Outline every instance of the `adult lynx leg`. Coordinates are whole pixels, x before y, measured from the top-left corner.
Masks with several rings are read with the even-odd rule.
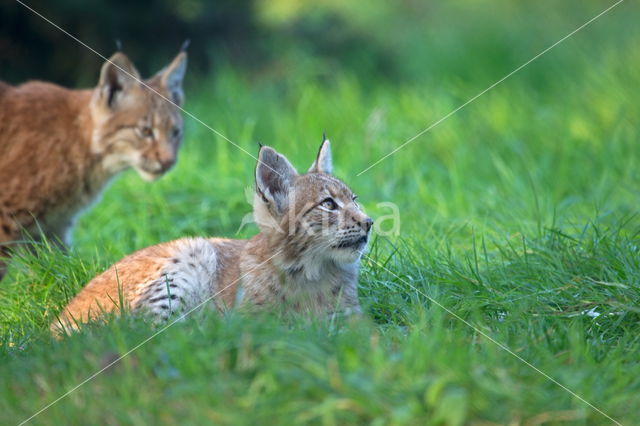
[[[64,252],[68,251],[70,240],[70,231],[73,225],[71,219],[59,219],[52,223],[46,223],[36,224],[33,216],[26,211],[22,211],[17,215],[8,214],[6,209],[3,211],[1,202],[0,205],[0,281],[5,274],[8,261],[13,256],[12,252],[20,246],[27,247],[34,255],[36,252],[31,244],[23,244],[27,241],[41,242],[45,237],[51,246],[59,249]]]
[[[3,258],[4,256],[1,253],[0,256],[3,256],[3,257],[0,257],[0,282],[1,282],[6,272],[6,264],[3,260]]]
[[[18,240],[18,234],[16,230],[15,225],[12,220],[7,218],[0,212],[0,282],[6,273],[7,263],[10,256],[10,250],[12,245],[12,242]]]

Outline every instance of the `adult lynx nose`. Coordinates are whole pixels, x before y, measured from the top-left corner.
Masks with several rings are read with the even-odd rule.
[[[165,160],[160,162],[160,172],[164,173],[165,172],[169,170],[175,163],[175,159],[168,159],[170,160]]]

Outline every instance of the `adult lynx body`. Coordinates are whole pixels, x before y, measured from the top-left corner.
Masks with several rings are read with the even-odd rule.
[[[331,175],[330,141],[324,141],[315,161],[307,173],[299,175],[286,158],[269,147],[261,147],[256,172],[254,215],[261,232],[249,240],[236,240],[217,238],[186,238],[145,248],[123,259],[95,278],[67,305],[51,327],[57,334],[63,329],[74,329],[80,324],[94,319],[106,312],[119,312],[121,300],[131,310],[141,312],[159,320],[166,319],[173,313],[188,310],[210,299],[220,309],[235,306],[267,307],[321,315],[339,311],[349,313],[361,312],[357,292],[359,261],[368,240],[372,222],[360,209],[351,190],[343,183]]]
[[[0,280],[4,272],[2,260],[20,240],[39,237],[41,231],[55,242],[69,245],[71,228],[78,213],[93,202],[112,177],[132,166],[144,179],[151,180],[160,176],[174,164],[182,135],[183,122],[178,106],[183,100],[181,85],[186,69],[186,52],[181,52],[170,64],[143,85],[133,64],[121,53],[117,53],[103,65],[98,86],[91,90],[70,90],[50,83],[31,82],[15,87],[0,82]]]

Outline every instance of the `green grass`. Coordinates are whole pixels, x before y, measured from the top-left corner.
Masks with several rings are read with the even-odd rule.
[[[362,267],[361,296],[366,318],[342,324],[310,324],[305,321],[202,312],[166,330],[32,420],[41,424],[151,423],[276,423],[509,424],[610,424],[610,420],[486,338],[490,336],[622,424],[636,424],[640,419],[640,217],[638,211],[640,183],[638,132],[640,72],[638,5],[626,2],[362,176],[360,171],[606,7],[594,1],[572,10],[502,3],[505,10],[464,3],[438,8],[425,18],[423,40],[414,34],[415,66],[425,75],[398,81],[336,68],[332,73],[310,58],[256,76],[227,67],[213,76],[189,78],[187,109],[250,152],[257,152],[257,141],[276,147],[303,170],[310,164],[325,130],[332,141],[337,175],[348,182],[373,218],[390,213],[378,202],[393,201],[401,211],[400,236],[375,239]],[[244,191],[252,185],[254,160],[193,120],[187,119],[186,139],[176,170],[150,186],[130,171],[115,182],[77,225],[74,250],[66,256],[44,245],[16,260],[0,288],[0,424],[20,422],[155,333],[156,329],[131,316],[88,328],[62,341],[52,341],[46,330],[54,314],[94,275],[125,254],[154,243],[188,235],[248,236],[257,231],[252,227],[237,233],[242,217],[251,210]]]

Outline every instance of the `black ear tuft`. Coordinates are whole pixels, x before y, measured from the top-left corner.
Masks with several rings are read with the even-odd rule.
[[[323,135],[323,142],[322,142],[315,160],[307,172],[312,173],[321,173],[332,174],[332,157],[331,152],[330,141],[326,139],[326,135]]]
[[[187,64],[187,53],[183,50],[178,53],[178,54],[172,61],[170,64],[157,73],[156,77],[160,77],[160,82],[169,92],[171,96],[171,100],[176,104],[181,106],[184,101],[184,93],[182,87],[182,83],[186,72]]]

